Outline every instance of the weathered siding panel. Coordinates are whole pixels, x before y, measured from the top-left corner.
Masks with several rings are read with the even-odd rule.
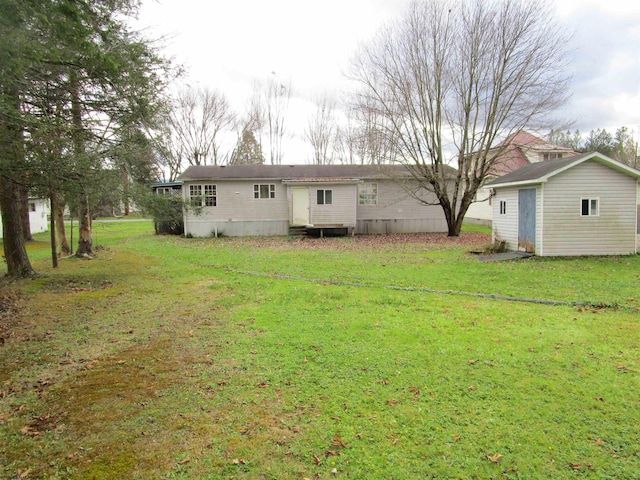
[[[492,201],[493,205],[492,238],[494,242],[499,241],[505,241],[507,250],[518,250],[518,188],[505,188],[503,189],[498,189]],[[501,214],[501,202],[505,202],[506,211]]]
[[[354,227],[356,223],[357,185],[353,184],[347,185],[335,185],[328,184],[310,187],[310,220],[312,225],[338,225],[346,227]],[[332,193],[332,203],[328,205],[324,204],[318,205],[317,200],[317,194],[318,190],[330,190]]]
[[[635,235],[637,212],[633,200],[637,195],[637,180],[591,160],[577,166],[550,179],[544,187],[544,242],[543,255],[579,255],[628,254],[635,251],[636,240]],[[599,216],[582,216],[580,207],[582,198],[599,198]]]
[[[442,209],[439,205],[423,205],[407,195],[401,186],[391,180],[377,180],[377,205],[359,205],[357,197],[355,202],[357,206],[357,222],[356,233],[368,234],[373,233],[404,233],[427,232],[447,232],[446,221]]]

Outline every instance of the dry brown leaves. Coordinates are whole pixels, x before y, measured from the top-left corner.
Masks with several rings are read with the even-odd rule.
[[[245,238],[237,237],[232,240],[235,244],[266,248],[274,248],[293,247],[308,250],[340,250],[347,251],[363,249],[382,249],[390,245],[408,245],[412,244],[442,246],[481,246],[491,243],[491,235],[477,232],[463,232],[457,237],[450,237],[445,233],[417,233],[395,234],[365,235],[357,235],[353,237],[327,237],[323,238],[303,237],[257,237]]]

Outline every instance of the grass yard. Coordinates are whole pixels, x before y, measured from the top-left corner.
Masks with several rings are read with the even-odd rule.
[[[490,241],[476,227],[456,242],[441,235],[303,239],[186,239],[154,235],[150,222],[94,223],[94,243],[100,245],[96,260],[63,259],[59,270],[51,270],[46,233],[28,247],[38,276],[34,281],[0,282],[0,478],[65,479],[414,479],[421,478],[490,479],[636,479],[640,477],[640,256],[526,260],[483,264],[467,252]],[[491,298],[487,295],[560,302],[554,305]]]

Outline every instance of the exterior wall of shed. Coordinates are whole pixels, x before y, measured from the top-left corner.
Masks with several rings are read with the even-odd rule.
[[[576,166],[551,178],[544,186],[544,238],[541,250],[535,253],[546,256],[583,255],[605,255],[628,254],[636,251],[637,191],[637,180],[591,160]],[[599,216],[581,216],[581,198],[599,198]]]
[[[492,202],[493,211],[492,230],[492,243],[504,241],[507,250],[518,251],[518,188],[502,188],[496,190]],[[500,206],[501,202],[506,202],[506,213],[500,214]],[[537,231],[538,223],[536,226],[536,241],[538,241],[539,236]]]
[[[258,181],[215,181],[185,182],[183,186],[183,197],[187,202],[189,198],[189,186],[197,184],[215,184],[217,192],[216,199],[217,207],[202,207],[200,215],[190,212],[185,215],[185,234],[197,237],[205,237],[217,234],[227,236],[264,236],[287,235],[289,226],[288,215],[287,188],[279,181],[262,180]],[[275,184],[275,199],[254,199],[254,184]]]
[[[392,180],[383,179],[367,181],[364,183],[377,183],[378,196],[376,205],[360,205],[357,198],[355,202],[357,206],[357,220],[356,233],[363,234],[408,233],[431,232],[447,232],[446,220],[442,208],[438,205],[424,205],[407,195],[403,188]]]

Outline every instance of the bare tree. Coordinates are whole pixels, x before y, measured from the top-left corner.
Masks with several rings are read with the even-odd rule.
[[[421,188],[409,192],[422,203],[440,204],[445,215],[450,237],[459,235],[464,216],[476,193],[500,152],[495,147],[501,139],[527,126],[532,128],[565,101],[567,81],[565,51],[568,39],[553,17],[550,4],[539,0],[521,0],[455,2],[450,0],[425,0],[412,3],[406,14],[395,24],[383,29],[371,43],[363,47],[353,62],[352,76],[360,85],[358,106],[365,111],[371,111],[384,120],[378,123],[387,141],[394,146],[392,161],[403,163]],[[427,192],[435,194],[436,201],[430,201]]]
[[[285,124],[285,120],[291,95],[291,82],[284,83],[278,80],[274,72],[267,82],[266,97],[266,117],[269,140],[269,152],[271,164],[278,165],[282,163],[283,153],[283,148],[282,144],[286,131]]]
[[[333,159],[333,150],[337,129],[337,123],[334,115],[335,109],[335,101],[331,99],[328,95],[323,95],[316,103],[316,112],[309,118],[307,127],[304,132],[303,136],[311,145],[313,152],[312,163],[319,165],[331,164]]]
[[[191,165],[219,164],[222,160],[221,147],[221,133],[232,126],[235,116],[225,96],[219,92],[204,88],[186,87],[179,91],[174,100],[168,119],[172,134],[172,138],[166,143],[167,151],[174,162],[182,163],[183,158]]]

